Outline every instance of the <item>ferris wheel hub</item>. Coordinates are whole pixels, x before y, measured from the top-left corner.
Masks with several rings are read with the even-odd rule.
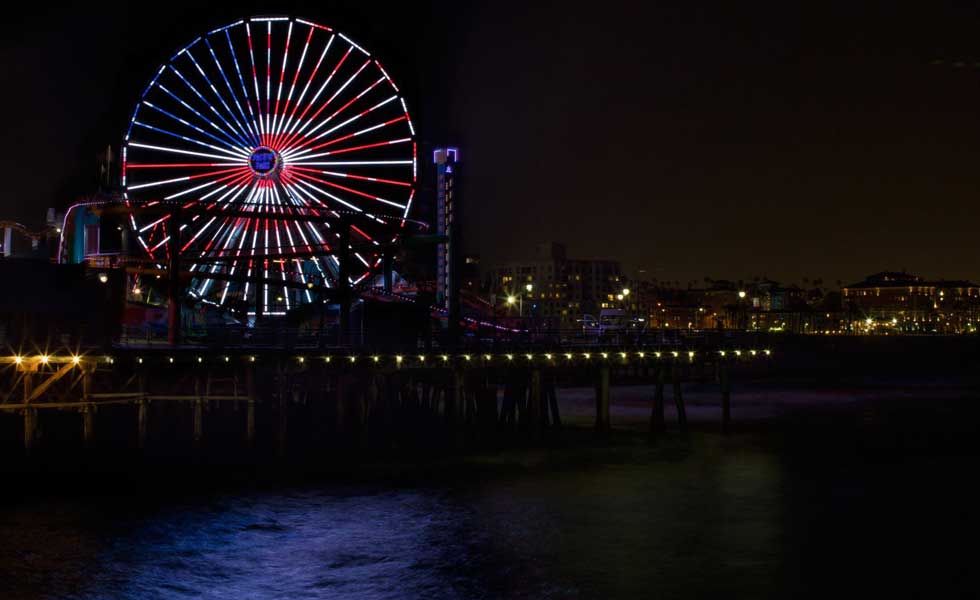
[[[281,166],[282,161],[278,152],[267,146],[260,146],[251,151],[248,162],[250,168],[258,177],[268,177],[276,173]]]

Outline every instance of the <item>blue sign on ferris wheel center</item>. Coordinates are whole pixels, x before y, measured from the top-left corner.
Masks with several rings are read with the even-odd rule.
[[[260,176],[266,176],[276,171],[280,162],[278,153],[274,150],[266,146],[261,146],[253,150],[249,158],[249,166],[254,173]]]

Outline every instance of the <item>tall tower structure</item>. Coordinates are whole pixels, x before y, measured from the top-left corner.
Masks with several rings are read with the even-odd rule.
[[[449,336],[455,341],[461,315],[459,303],[459,278],[462,270],[458,259],[461,252],[459,241],[459,200],[457,182],[459,171],[459,150],[454,147],[435,149],[434,162],[436,166],[436,212],[437,234],[446,238],[445,242],[439,244],[437,248],[437,302],[449,312]]]

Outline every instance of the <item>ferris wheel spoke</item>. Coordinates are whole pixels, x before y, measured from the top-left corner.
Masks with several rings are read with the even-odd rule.
[[[380,78],[370,85],[342,106],[321,122],[321,126],[333,120],[333,118],[341,113],[354,103],[361,99],[364,95],[368,93],[384,80],[384,78]],[[315,131],[315,129],[310,131],[308,135],[312,135]]]
[[[277,252],[275,254],[282,255],[281,249],[282,247],[279,223],[278,221],[273,221],[273,228],[275,235]],[[281,257],[275,260],[279,266],[281,280],[285,284],[286,280],[286,275],[285,271],[286,261]],[[283,297],[286,302],[286,308],[289,309],[289,299],[287,287],[283,285]]]
[[[402,209],[406,208],[404,205],[370,194],[356,190],[352,188],[310,175],[305,175],[313,180],[331,187],[338,189],[366,198],[384,203]],[[306,172],[320,172],[316,170],[298,167],[295,169]]]
[[[272,21],[266,22],[267,36],[266,68],[265,107],[265,128],[267,140],[271,130],[270,126],[271,120],[271,109],[270,105],[271,97],[271,31]]]
[[[294,127],[293,120],[307,93],[316,76],[319,71],[321,65],[335,38],[335,34],[331,34],[309,76],[302,90],[293,107],[293,109],[286,122],[282,135],[287,136],[291,133]],[[312,102],[315,102],[315,96]]]
[[[312,120],[304,120],[309,110],[315,106],[320,96],[330,83],[352,52],[353,48],[349,47],[339,60],[325,80],[314,95],[306,105],[294,124],[290,128],[289,135],[283,143],[285,145],[292,143],[293,138],[301,134],[303,130],[307,127]],[[331,36],[331,43],[333,39]]]
[[[308,151],[314,151],[340,142],[349,139],[363,135],[372,131],[375,131],[393,124],[407,120],[404,115],[371,126],[352,133],[331,139],[308,149]]]
[[[306,141],[289,149],[282,154],[285,156],[294,157],[313,151],[310,149],[303,150],[304,147],[346,126],[359,120],[363,117],[385,106],[395,100],[398,96],[392,96],[386,99],[338,124],[314,137],[308,137]],[[316,127],[318,128],[326,123],[324,122]],[[311,134],[316,130],[311,130]]]
[[[312,236],[318,240],[318,247],[328,252],[330,251],[330,247],[322,237],[316,227],[308,221],[304,223],[310,231]],[[301,239],[308,252],[312,253],[313,249],[300,224],[297,220],[293,225]],[[325,283],[328,275],[324,272],[321,257],[316,256],[312,256],[314,265],[320,274]],[[284,186],[284,192],[296,205],[298,202]],[[329,264],[327,268],[329,273]],[[288,231],[288,223],[287,225],[287,233]],[[304,202],[307,206],[309,204]],[[291,243],[292,239],[290,235]]]
[[[230,179],[240,177],[242,174],[239,167],[231,170],[234,172],[204,183],[199,185],[196,185],[173,194],[164,197],[163,200],[171,200],[213,185],[221,183]],[[130,189],[137,189],[159,185],[174,183],[178,183],[216,174],[217,172],[204,174],[168,180],[135,186],[131,186]],[[220,172],[227,173],[228,169]]]
[[[274,142],[278,144],[281,131],[287,119],[287,115],[301,70],[303,66],[315,28],[310,26],[301,54],[294,72],[293,78],[288,91],[283,108],[282,118],[279,122],[274,132]],[[285,66],[282,72],[285,73]]]
[[[300,181],[290,173],[284,180],[284,188],[295,196],[299,197],[304,204],[311,210],[316,211],[316,208],[311,205],[310,201],[319,207],[328,211],[334,216],[339,218],[339,214],[335,210],[328,206],[311,192],[302,187]]]
[[[141,128],[159,133],[178,139],[219,152],[223,152],[228,153],[224,156],[217,157],[226,160],[230,158],[237,158],[242,159],[247,158],[247,155],[241,155],[217,146],[191,138],[187,136],[175,133],[168,130],[145,123],[141,121],[135,121],[133,124]]]
[[[227,209],[235,200],[249,185],[252,178],[250,173],[231,180],[213,191],[201,197],[197,202],[202,202],[225,189],[224,193],[215,200],[213,205],[209,206],[209,209],[217,207],[223,209]]]
[[[252,144],[257,145],[260,143],[257,130],[254,127],[254,123],[245,113],[241,105],[238,95],[235,91],[209,39],[205,38],[205,43],[213,62],[218,69],[229,95],[234,103],[240,117],[243,125]]]
[[[280,103],[284,80],[288,63],[289,50],[292,34],[293,24],[291,21],[288,26],[286,39],[276,95],[275,102],[275,106],[273,112],[273,121],[271,131],[274,136],[278,124]]]
[[[269,233],[269,217],[264,217],[264,232],[263,236],[264,244],[264,250],[263,252],[266,257],[262,260],[263,266],[263,272],[265,281],[263,283],[264,305],[268,306],[268,298],[269,286],[268,282],[269,276],[269,262],[268,255],[270,254]],[[262,195],[262,201],[265,206],[268,202],[267,191],[264,187]],[[271,23],[268,25],[271,27]]]
[[[331,263],[323,257],[314,257],[316,267],[326,283],[328,277],[336,279],[336,269],[331,268]],[[324,251],[331,252],[331,248],[328,242],[324,239],[319,230],[313,223],[306,222],[305,225],[315,239],[319,248]],[[302,197],[302,190],[297,189],[295,195],[291,190],[291,186],[283,186],[289,197],[294,198],[294,202],[301,202],[308,207],[310,203]],[[318,204],[323,205],[320,201],[314,197],[310,197]],[[297,223],[296,227],[302,234],[302,230]],[[336,212],[332,212],[335,216],[339,216]],[[298,195],[300,200],[295,200]],[[323,271],[325,266],[326,272]]]
[[[370,60],[366,60],[324,103],[318,111],[311,117],[310,121],[316,119],[322,111],[332,104],[335,99],[359,76],[370,63]],[[373,88],[378,83],[376,82],[357,95],[349,102],[339,109],[329,117],[321,122],[322,125],[328,122],[335,116],[354,101],[358,99]],[[310,132],[311,135],[315,129]]]
[[[199,256],[204,257],[219,238],[231,217],[224,217],[222,222],[218,229],[212,236],[201,252]],[[188,240],[180,250],[184,253],[219,216],[215,215]],[[229,190],[224,194],[209,208],[213,208],[216,206],[220,206],[221,202],[231,194],[236,192],[236,187],[239,195],[243,190],[243,186],[239,185]]]
[[[207,228],[217,220],[217,216],[212,216],[195,234],[188,239],[180,249],[181,253],[186,252],[187,250]]]
[[[144,99],[143,104],[157,111],[187,127],[188,127],[201,134],[212,139],[217,142],[226,146],[232,150],[241,150],[241,147],[234,145],[227,140],[219,137],[211,133],[206,131],[184,119]]]
[[[263,145],[267,143],[266,132],[263,119],[261,96],[259,91],[259,87],[257,69],[254,54],[253,42],[251,32],[250,25],[246,22],[246,29],[253,81],[253,85],[258,116],[258,121],[260,132],[260,139]]]
[[[191,82],[175,67],[171,64],[169,68],[211,111],[226,127],[225,133],[233,137],[244,147],[248,147],[248,142],[243,138],[239,136],[239,131],[231,125],[219,111],[211,104],[203,96]]]
[[[213,162],[209,163],[129,163],[127,166],[128,169],[155,168],[197,168],[223,166],[241,166],[241,163],[232,163],[228,162],[220,163]]]
[[[250,98],[247,85],[245,83],[231,37],[229,32],[226,28],[225,33],[229,52],[231,56],[242,91],[243,97],[250,116],[250,122],[258,143],[261,143],[261,133],[259,125],[257,121],[256,113],[253,109],[252,102]]]
[[[238,232],[239,245],[235,250],[235,258],[232,262],[229,271],[229,275],[234,275],[238,265],[238,258],[241,254],[241,250],[247,238],[247,228],[250,220],[246,219],[242,222],[236,222],[235,228]],[[231,281],[226,281],[219,303],[222,304],[226,301],[227,295],[231,285]]]
[[[364,258],[360,252],[354,252],[355,257],[359,259],[362,264],[369,269],[371,269],[372,265]],[[362,278],[366,276],[367,274],[366,272],[365,275],[362,275]]]
[[[326,191],[310,182],[313,181],[319,181],[318,179],[301,173],[297,173],[297,183],[315,191],[346,207],[359,213],[363,212],[363,210],[355,205],[348,202]]]
[[[223,137],[221,143],[226,145],[235,150],[243,151],[244,147],[221,127],[192,106],[163,84],[158,84],[157,87],[171,98],[177,102],[183,107],[201,120]]]
[[[127,145],[139,148],[163,152],[180,154],[192,156],[196,156],[221,160],[226,160],[235,159],[240,160],[242,165],[246,165],[247,155],[243,156],[235,155],[231,157],[227,156],[210,154],[185,150],[181,149],[164,146],[147,144],[130,140]]]
[[[407,219],[412,203],[415,193],[414,188],[410,193],[408,201],[407,201],[405,209],[402,216],[402,219]],[[406,221],[402,220],[401,222],[401,226],[404,227]]]
[[[337,90],[333,93],[293,136],[290,141],[295,141],[311,123],[315,122],[321,113],[360,75],[370,62],[369,60],[363,63]],[[310,131],[305,134],[307,138],[313,134],[318,129],[327,123],[337,114],[356,100],[373,88],[373,85],[368,87],[365,91],[358,95],[350,102],[330,116],[320,121]]]
[[[248,228],[252,221],[247,220],[241,228],[239,239],[239,245],[236,251],[236,260],[233,260],[230,272],[233,275],[239,267],[239,262],[238,257],[241,257],[242,249],[248,240]],[[247,289],[248,283],[246,279],[245,285],[241,287],[241,297],[242,301],[247,301]],[[226,285],[226,289],[222,296],[221,302],[224,303],[228,288],[231,284],[230,280]]]
[[[351,225],[351,229],[356,232],[360,235],[365,239],[369,241],[374,242],[373,238],[361,229],[355,225]],[[365,262],[366,266],[368,264]],[[363,257],[361,260],[363,261]]]
[[[314,166],[376,166],[380,167],[391,166],[413,166],[413,160],[362,160],[360,161],[297,161],[288,163],[291,165]]]
[[[338,149],[320,153],[302,156],[303,159],[324,158],[322,157],[332,156],[387,146],[411,142],[411,138],[402,138],[391,140]],[[290,165],[296,164],[300,164],[304,165],[309,163],[301,161],[290,162]]]
[[[329,176],[375,183],[380,183],[404,187],[411,187],[413,183],[409,182],[393,180],[375,177],[362,176],[344,172],[321,170],[316,170],[316,172]]]
[[[251,135],[246,126],[242,123],[221,94],[211,81],[191,52],[188,49],[185,53],[191,61],[213,94],[218,100],[234,123],[234,129],[236,136],[240,133],[242,135],[241,140],[247,146],[251,143],[250,139]],[[213,111],[221,117],[231,128],[231,125],[213,106],[209,104]]]
[[[219,226],[207,241],[200,253],[200,257],[211,256],[219,258],[226,255],[227,249],[234,239],[235,232],[235,228],[234,224],[240,221],[240,218],[235,218],[226,216],[221,219]],[[199,235],[208,228],[206,226],[195,235]],[[212,219],[218,219],[217,215]]]

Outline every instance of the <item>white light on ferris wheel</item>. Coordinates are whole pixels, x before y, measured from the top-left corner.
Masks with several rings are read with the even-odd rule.
[[[339,228],[328,220],[343,214],[358,215],[349,240],[364,271],[349,273],[351,282],[365,282],[380,263],[380,245],[394,237],[409,215],[417,184],[417,141],[404,97],[380,61],[346,35],[310,21],[281,16],[247,18],[214,29],[179,50],[152,75],[130,119],[122,151],[123,186],[129,200],[179,202],[188,211],[176,233],[167,216],[134,214],[130,224],[151,261],[164,261],[179,237],[179,253],[196,260],[187,268],[196,277],[187,287],[205,303],[254,305],[255,298],[282,297],[287,309],[293,301],[312,302],[311,277],[329,288],[337,284]],[[308,221],[284,217],[299,214],[314,214],[327,217]],[[245,281],[261,276],[259,284]]]

